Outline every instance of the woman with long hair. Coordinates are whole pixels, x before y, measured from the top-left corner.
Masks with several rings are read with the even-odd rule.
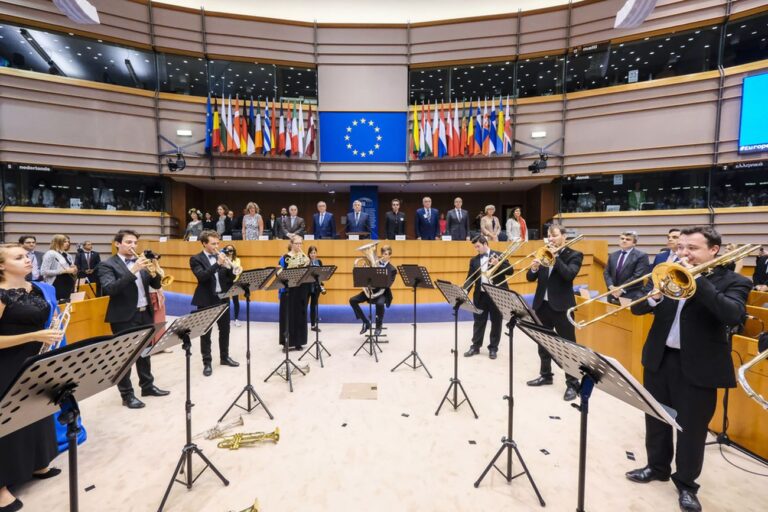
[[[60,301],[66,301],[75,290],[75,285],[77,272],[77,268],[73,260],[67,252],[70,247],[70,241],[69,236],[58,234],[52,237],[49,250],[44,255],[42,260],[40,272],[43,279],[46,283],[53,286],[56,292],[56,298]]]
[[[513,215],[507,220],[506,227],[507,238],[510,242],[516,238],[520,238],[524,241],[528,241],[528,233],[526,221],[521,216],[521,207],[515,207],[513,211]]]
[[[232,232],[232,220],[228,217],[229,208],[225,204],[221,204],[217,206],[218,221],[217,219],[216,224],[215,230],[219,233],[220,237],[227,236],[231,236]]]
[[[216,222],[214,221],[210,212],[205,212],[204,214],[203,225],[202,227],[203,231],[208,230],[216,231]]]
[[[199,237],[203,229],[203,223],[201,219],[201,212],[195,208],[191,208],[188,213],[190,217],[190,221],[187,225],[184,236],[184,240],[187,240],[191,237]]]
[[[311,284],[302,284],[287,291],[283,288],[279,290],[279,321],[280,345],[284,345],[287,333],[289,347],[297,351],[307,343],[307,303]],[[283,269],[305,267],[309,265],[309,259],[302,250],[303,240],[301,236],[293,235],[289,238],[288,252],[280,259],[279,264]]]
[[[318,330],[318,316],[319,296],[322,291],[321,285],[314,283],[310,285],[309,303],[310,309],[310,320],[311,328],[314,332]],[[313,245],[308,248],[307,254],[310,260],[310,266],[321,266],[323,265],[322,261],[318,258],[318,251],[317,247]]]

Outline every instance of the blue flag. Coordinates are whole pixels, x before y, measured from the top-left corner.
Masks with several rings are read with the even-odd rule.
[[[207,98],[206,109],[206,128],[205,143],[204,147],[205,153],[210,154],[212,151],[212,144],[213,122],[213,116],[211,104],[211,98],[210,93]]]
[[[408,128],[407,112],[321,112],[319,116],[320,136],[320,153],[319,157],[321,162],[364,163],[404,163],[406,159]]]

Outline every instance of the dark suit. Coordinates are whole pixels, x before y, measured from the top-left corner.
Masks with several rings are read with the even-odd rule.
[[[416,237],[425,240],[435,240],[439,231],[438,227],[439,219],[439,211],[434,208],[430,208],[430,215],[429,219],[426,218],[427,212],[424,208],[419,208],[416,213],[415,223]]]
[[[464,240],[468,238],[470,229],[469,226],[469,216],[467,210],[460,209],[461,219],[459,219],[459,216],[455,208],[448,211],[446,215],[446,233],[452,237],[452,240]]]
[[[33,257],[34,259],[33,264],[34,266],[36,261],[36,266],[38,271],[38,275],[36,281],[41,281],[42,279],[40,274],[40,270],[43,258],[43,253],[39,251],[34,251],[30,257],[30,261]],[[26,276],[26,281],[32,281],[32,272]]]
[[[218,276],[220,288],[220,293],[226,292],[232,286],[234,279],[232,270],[221,266],[217,263],[211,263],[206,252],[202,252],[190,257],[190,267],[198,282],[193,295],[192,304],[200,309],[223,303],[229,303],[229,299],[219,298],[216,289],[216,276]],[[230,316],[228,309],[217,321],[219,332],[219,345],[220,359],[226,359],[229,355]],[[201,352],[204,365],[211,364],[212,359],[211,352],[211,330],[201,336]]]
[[[320,214],[316,212],[313,216],[313,233],[316,239],[336,239],[336,231],[335,220],[332,213],[325,212],[322,224],[320,222]]]
[[[677,487],[695,492],[699,488],[695,481],[702,469],[708,424],[714,414],[718,388],[730,388],[736,385],[729,332],[729,327],[739,325],[746,314],[746,301],[752,285],[748,279],[727,269],[717,268],[710,274],[696,279],[697,289],[694,296],[681,305],[680,301],[664,298],[653,307],[647,300],[632,307],[633,314],[653,313],[654,319],[642,352],[642,363],[644,367],[644,386],[658,401],[678,411],[677,421],[684,431],[677,433],[676,473],[671,476]],[[674,448],[672,427],[658,420],[646,415],[646,447],[649,466],[661,476],[670,476]],[[679,349],[668,347],[667,341],[679,307]]]
[[[371,224],[370,219],[367,213],[361,212],[359,213],[359,217],[357,221],[355,219],[355,212],[347,213],[347,221],[345,231],[347,233],[367,233],[370,238]]]
[[[282,217],[276,217],[274,221],[270,220],[268,223],[269,228],[272,232],[272,239],[283,239],[282,226]]]
[[[481,348],[485,333],[485,330],[489,316],[491,320],[490,340],[488,348],[493,351],[497,351],[500,342],[503,316],[493,303],[489,295],[482,290],[480,274],[479,269],[482,263],[482,255],[478,254],[471,259],[465,283],[466,286],[468,280],[477,278],[474,282],[473,302],[477,308],[483,311],[478,314],[474,314],[472,345],[477,349]],[[503,279],[514,270],[505,259],[499,268],[499,273],[493,284],[497,284],[505,289],[509,288]],[[494,255],[498,257],[501,253],[494,251],[490,251],[489,258]]]
[[[670,249],[666,248],[668,249],[664,249],[658,253],[655,257],[653,262],[651,266],[651,270],[652,269],[659,264],[667,261],[669,257],[670,251]]]
[[[768,256],[758,256],[756,259],[755,267],[752,280],[754,286],[760,285],[764,285],[768,284]]]
[[[397,235],[405,235],[406,216],[401,210],[396,213],[392,211],[387,211],[385,218],[385,226],[386,238],[390,240],[395,240]]]
[[[552,329],[562,338],[575,342],[575,328],[568,320],[566,314],[567,310],[576,304],[573,289],[573,282],[581,268],[583,257],[582,253],[571,248],[565,248],[558,254],[552,268],[541,266],[537,272],[528,271],[526,277],[529,282],[537,281],[537,286],[533,302],[533,308],[545,327]],[[538,350],[540,358],[540,375],[544,377],[552,377],[551,357],[547,350],[539,345]],[[573,377],[566,374],[566,380],[569,385],[576,386],[579,382]],[[547,300],[543,300],[546,292]]]
[[[297,216],[293,222],[293,224],[290,216],[286,216],[281,223],[281,232],[283,238],[287,239],[289,235],[298,235],[303,237],[306,232],[306,227],[305,222],[302,218]]]
[[[607,287],[618,286],[636,279],[649,273],[650,269],[647,254],[634,248],[624,257],[624,261],[620,271],[617,275],[617,266],[621,256],[621,250],[615,252],[610,255],[608,259],[608,263],[604,271],[604,279]],[[642,294],[643,282],[638,284],[625,288],[623,296],[630,299],[638,298]],[[608,301],[615,304],[619,303],[618,299],[608,295]]]
[[[91,282],[96,282],[96,273],[86,274],[86,270],[92,270],[96,268],[100,262],[100,255],[96,251],[92,251],[89,253],[78,251],[75,257],[75,264],[78,269],[78,278],[87,278]]]
[[[381,328],[383,321],[385,311],[385,307],[390,307],[393,297],[391,290],[391,286],[394,282],[397,276],[397,270],[390,262],[386,266],[389,281],[389,285],[382,294],[370,300],[362,291],[348,300],[357,318],[362,321],[366,319],[359,303],[367,302],[375,306],[376,316],[376,328]],[[381,290],[378,288],[374,288],[374,292]]]
[[[153,324],[152,304],[149,292],[149,286],[159,289],[161,285],[159,274],[152,278],[147,270],[142,270],[139,274],[147,304],[141,312],[138,307],[139,293],[136,285],[137,275],[130,271],[119,255],[114,255],[97,265],[95,274],[100,285],[102,294],[110,297],[107,308],[105,321],[110,323],[112,333],[116,334],[132,327]],[[152,388],[155,382],[151,372],[150,357],[140,357],[136,363],[136,368],[139,375],[139,385],[143,391]],[[129,372],[117,385],[123,400],[134,395]]]

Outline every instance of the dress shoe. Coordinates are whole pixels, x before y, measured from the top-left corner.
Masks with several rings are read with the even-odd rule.
[[[317,324],[315,324],[311,326],[311,330],[315,332],[321,332],[321,331],[319,327]]]
[[[576,399],[578,395],[576,389],[570,386],[567,386],[563,397],[564,401],[572,401]]]
[[[227,356],[228,357],[223,358],[220,360],[220,364],[224,366],[237,367],[239,366],[239,363],[233,360],[231,357]]]
[[[382,328],[380,327],[376,327],[374,331],[374,335],[377,337],[381,335],[382,333]]]
[[[656,480],[664,482],[669,480],[669,477],[665,477],[660,475],[648,466],[633,470],[624,474],[630,480],[637,483],[648,483]]]
[[[145,404],[133,395],[123,399],[123,405],[130,409],[139,409],[145,407]]]
[[[46,479],[54,477],[59,475],[62,471],[60,468],[50,467],[47,472],[43,473],[33,473],[33,477],[37,479]]]
[[[17,497],[14,501],[7,505],[2,507],[0,507],[0,512],[16,512],[22,509],[23,505],[23,504]]]
[[[526,382],[528,386],[536,387],[546,385],[552,385],[553,381],[552,377],[539,376],[538,378]]]
[[[480,353],[480,349],[476,347],[473,346],[469,348],[469,350],[464,353],[464,357],[470,357]]]
[[[171,391],[162,390],[154,385],[149,388],[141,390],[141,396],[151,396],[160,397],[169,395]]]
[[[492,359],[492,360],[497,358],[497,351],[492,349],[490,350],[489,351],[489,358]]]
[[[362,335],[366,333],[371,327],[371,323],[367,321],[364,321],[362,324],[362,329],[361,327],[360,334]]]
[[[234,322],[235,327],[240,327],[241,325],[240,321],[236,319]]]
[[[210,363],[206,364],[204,364],[203,375],[207,377],[212,375],[212,367]]]
[[[702,511],[702,507],[695,493],[687,490],[681,490],[679,497],[679,505],[681,510],[685,512],[698,512]]]

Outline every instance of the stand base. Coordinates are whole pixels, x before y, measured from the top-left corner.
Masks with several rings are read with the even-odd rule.
[[[541,506],[545,507],[546,505],[522,457],[515,441],[504,437],[502,440],[502,445],[478,479],[474,484],[474,488],[478,488],[481,482],[490,470],[492,468],[496,469],[509,482],[520,476],[526,475],[538,499]],[[512,457],[514,453],[522,466],[523,471],[514,475],[511,473]],[[507,452],[507,472],[502,471],[495,464],[501,455]]]
[[[706,442],[704,446],[717,445],[725,446],[733,449],[750,458],[756,462],[766,466],[768,466],[768,460],[742,446],[731,440],[727,433],[727,432],[716,434],[712,432],[716,437],[714,441]]]
[[[363,342],[353,355],[354,357],[361,351],[359,350],[364,350],[369,356],[373,355],[377,363],[379,362],[378,357],[377,351],[383,353],[383,351],[379,345],[378,337],[372,334],[368,334]]]
[[[289,385],[290,392],[293,392],[292,375],[291,377],[292,370],[291,366],[296,369],[301,375],[306,376],[305,372],[294,363],[289,357],[286,351],[286,356],[284,360],[265,378],[264,382],[267,382],[272,376],[277,375],[287,381]],[[279,370],[285,366],[285,375],[278,373]]]
[[[415,350],[413,350],[399,363],[391,370],[393,372],[400,366],[404,364],[410,367],[415,370],[423,367],[430,379],[432,375],[424,364],[423,361]],[[412,357],[414,362],[409,364],[408,359]]]
[[[461,382],[458,378],[451,378],[449,386],[440,404],[435,413],[436,417],[438,415],[444,403],[447,402],[456,410],[465,402],[468,404],[475,418],[479,418]],[[458,402],[458,391],[460,390],[464,397],[464,399]],[[449,398],[449,395],[453,389],[453,399]]]
[[[218,422],[221,422],[234,407],[237,407],[249,413],[256,409],[257,407],[262,406],[270,419],[275,419],[264,402],[256,392],[252,385],[247,384],[219,419]],[[247,402],[246,408],[238,404],[239,400],[246,394]]]
[[[162,512],[163,509],[174,483],[178,483],[184,485],[190,490],[196,480],[201,476],[204,471],[210,467],[212,471],[216,474],[225,486],[229,486],[229,482],[221,473],[193,442],[185,445],[168,486],[161,502],[158,512]],[[206,465],[196,476],[192,476],[192,455],[198,455]],[[183,474],[185,464],[187,467],[185,482],[177,478],[179,474]]]
[[[320,340],[316,340],[313,344],[308,347],[305,351],[298,359],[300,361],[307,355],[311,356],[320,362],[321,368],[324,368],[323,357],[323,352],[327,353],[330,358],[331,354],[322,343]],[[310,352],[315,348],[315,353]]]

